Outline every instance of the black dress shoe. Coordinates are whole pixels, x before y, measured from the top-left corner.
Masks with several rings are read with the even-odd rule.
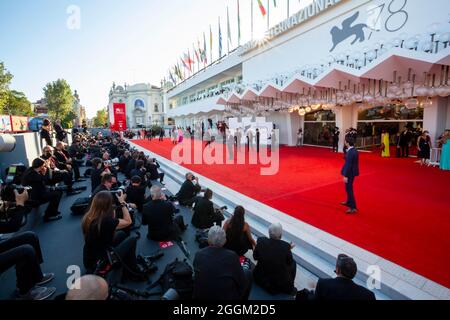
[[[48,217],[44,217],[44,222],[46,223],[51,222],[58,221],[62,219],[62,216],[61,215],[57,215],[57,216]]]
[[[348,206],[350,205],[346,202],[341,202],[341,205],[349,207]]]
[[[354,214],[358,212],[358,210],[356,209],[350,209],[346,211],[346,214]]]

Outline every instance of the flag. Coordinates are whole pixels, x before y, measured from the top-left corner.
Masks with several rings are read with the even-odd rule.
[[[261,0],[256,0],[258,1],[258,5],[260,9],[262,15],[265,16],[267,13],[265,8]]]
[[[198,52],[195,47],[195,44],[193,44],[193,49],[195,54],[196,60],[199,64],[200,61],[200,57]]]
[[[213,41],[213,35],[211,25],[210,26],[210,63],[214,62],[213,61],[212,57]]]
[[[230,46],[232,46],[231,31],[229,15],[229,9],[227,5],[227,48],[228,54],[230,50]]]
[[[190,55],[190,51],[188,49],[188,54],[184,54],[184,59],[185,65],[186,65],[188,70],[192,72],[192,64],[195,62],[191,59]]]
[[[173,75],[171,70],[169,68],[169,76],[171,80],[173,83],[174,84],[176,84],[176,81]]]
[[[237,11],[238,27],[238,46],[240,46],[241,36],[241,28],[240,11],[240,7],[239,0],[237,0]]]
[[[207,51],[206,38],[205,33],[203,33],[204,47],[202,54],[203,54],[203,60],[206,65],[208,63],[207,56]]]
[[[222,38],[221,27],[220,22],[220,18],[219,16],[219,20],[218,24],[219,22],[218,28],[219,26],[219,58],[223,57],[222,56]]]

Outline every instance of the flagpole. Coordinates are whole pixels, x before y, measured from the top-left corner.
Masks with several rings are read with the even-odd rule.
[[[270,0],[267,0],[267,30],[269,30],[270,22]]]
[[[290,16],[290,0],[287,0],[287,18],[291,17]]]
[[[230,36],[229,19],[229,8],[227,5],[227,54],[229,54],[230,50],[229,46],[230,42]]]
[[[238,48],[240,45],[241,38],[241,34],[240,17],[240,7],[239,0],[237,0],[237,7],[238,23]]]
[[[255,39],[254,38],[254,14],[253,10],[254,0],[251,0],[251,40]]]

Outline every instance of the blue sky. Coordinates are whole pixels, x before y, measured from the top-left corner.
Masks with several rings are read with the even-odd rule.
[[[73,90],[77,89],[83,105],[87,107],[88,117],[94,116],[97,110],[107,105],[109,90],[113,81],[118,84],[143,82],[158,85],[170,66],[174,64],[181,55],[202,39],[205,31],[208,43],[209,25],[212,24],[216,52],[218,45],[218,16],[221,16],[223,47],[226,52],[226,9],[229,5],[233,46],[237,41],[237,27],[236,0],[69,0],[0,0],[0,59],[14,76],[11,88],[24,92],[32,102],[43,96],[42,89],[47,82],[62,78],[67,79]],[[250,37],[250,8],[251,0],[240,0],[243,43]],[[66,11],[71,4],[80,8],[80,30],[70,30],[67,26],[67,21],[71,16]],[[287,11],[286,0],[277,0],[278,8],[271,8],[271,26],[285,18]],[[260,34],[265,30],[266,24],[254,0],[254,17],[255,33]],[[311,0],[290,0],[291,14],[302,7]],[[268,0],[262,0],[266,6]],[[270,0],[271,7],[274,1]]]

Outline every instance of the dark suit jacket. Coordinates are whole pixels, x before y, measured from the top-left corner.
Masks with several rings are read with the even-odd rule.
[[[151,177],[149,178],[152,180],[158,180],[160,178],[159,175],[158,168],[161,166],[158,163],[154,164],[153,163],[149,163],[147,166],[147,169],[150,174]]]
[[[337,300],[376,300],[374,293],[367,289],[354,283],[353,281],[342,277],[338,277],[333,279],[319,279],[315,292],[315,299],[320,300],[336,301]]]
[[[181,201],[189,200],[196,196],[196,195],[198,191],[192,182],[193,181],[187,180],[182,184],[182,185],[179,191],[176,196],[177,196],[178,200]]]
[[[284,293],[290,294],[294,289],[294,276],[293,269],[295,267],[290,244],[284,241],[271,239],[264,237],[258,239],[253,255],[257,263],[257,264],[254,270],[254,278],[256,283],[273,294]]]
[[[350,148],[347,152],[345,160],[345,163],[341,171],[341,174],[345,177],[349,178],[353,178],[359,176],[359,158],[358,151],[354,148]]]
[[[147,202],[144,206],[142,213],[142,221],[143,225],[148,225],[148,238],[157,241],[164,241],[171,240],[174,231],[173,216],[174,218],[175,209],[171,202],[166,201],[159,200]]]
[[[145,194],[146,190],[145,187],[140,186],[136,187],[137,186],[130,185],[126,190],[127,197],[126,200],[129,203],[135,203],[138,208],[138,210],[142,212],[143,208],[143,205],[145,201]]]
[[[194,288],[193,297],[194,299],[219,301],[224,300],[241,300],[244,293],[246,282],[245,276],[237,254],[227,249],[214,247],[207,247],[197,252],[193,263],[195,275],[194,276]]]
[[[24,174],[22,180],[22,185],[32,187],[32,189],[29,194],[30,199],[33,200],[41,200],[47,191],[46,190],[45,177],[41,174],[37,172],[32,168],[30,166]]]
[[[206,229],[212,227],[213,224],[212,220],[215,212],[213,203],[209,200],[204,198],[200,198],[196,203],[194,209],[194,213],[192,219],[192,225],[197,228],[202,229]]]

